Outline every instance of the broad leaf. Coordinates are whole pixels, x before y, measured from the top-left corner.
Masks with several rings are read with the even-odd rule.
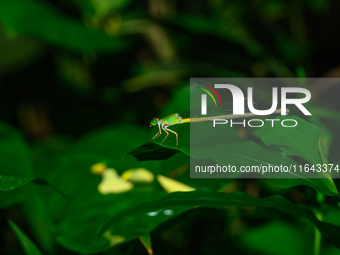
[[[158,143],[148,142],[130,151],[129,154],[134,156],[137,160],[141,161],[152,160],[163,160],[169,158],[175,154],[179,152],[189,152],[188,148],[184,147],[185,148],[167,145],[163,145],[163,146],[159,145]]]
[[[5,123],[0,121],[0,175],[10,175],[26,177],[34,176],[33,165],[33,158],[29,147],[22,135],[22,134],[13,127]],[[14,190],[13,192],[9,193],[0,192],[0,207],[8,207],[23,200],[27,193],[20,192],[19,190]]]
[[[274,145],[278,145],[282,151],[291,156],[299,156],[311,163],[316,164],[322,164],[322,162],[318,150],[318,143],[320,135],[320,130],[314,125],[296,116],[289,116],[289,119],[294,119],[298,123],[296,127],[285,127],[278,124],[273,127],[271,123],[267,123],[262,127],[256,130],[254,133],[256,136],[260,137],[263,142],[268,146]],[[281,121],[287,118],[286,116],[280,116],[276,118]]]
[[[340,248],[340,245],[338,241],[340,237],[340,226],[334,225],[330,223],[319,221],[312,211],[306,206],[294,203],[279,195],[277,195],[265,198],[259,198],[253,197],[243,192],[223,193],[208,191],[194,191],[192,192],[178,192],[169,194],[165,198],[136,206],[120,213],[114,216],[102,229],[101,234],[122,224],[122,222],[128,222],[132,219],[138,220],[142,222],[151,218],[156,219],[158,215],[160,216],[167,212],[171,211],[173,215],[179,215],[175,212],[201,207],[222,208],[233,206],[248,207],[262,207],[275,209],[294,216],[306,218],[314,224],[324,236],[331,240],[333,244]],[[132,223],[131,227],[133,227],[134,220]],[[156,212],[158,214],[150,214]]]
[[[30,149],[28,145],[24,139],[21,133],[19,132],[13,127],[5,123],[0,121],[0,173],[5,173],[11,175],[32,176],[33,172],[33,160]]]
[[[12,230],[18,239],[26,255],[41,255],[40,251],[39,250],[29,237],[18,227],[15,223],[10,220],[9,219],[9,224]]]
[[[70,147],[58,158],[51,162],[46,171],[50,173],[47,178],[50,183],[64,191],[70,197],[66,202],[59,196],[55,194],[46,195],[44,202],[46,207],[46,212],[51,222],[55,223],[56,239],[59,243],[68,249],[80,253],[98,253],[109,249],[114,245],[131,239],[153,229],[147,228],[147,231],[138,231],[139,227],[143,229],[149,226],[147,222],[135,222],[136,229],[126,228],[121,233],[108,233],[104,236],[97,238],[102,226],[114,215],[133,206],[160,198],[166,194],[157,181],[145,184],[134,184],[133,190],[118,194],[103,194],[98,191],[98,187],[103,179],[101,175],[91,173],[91,167],[95,164],[101,162],[105,163],[107,167],[115,169],[120,176],[129,169],[144,168],[152,172],[160,171],[161,162],[138,162],[132,157],[121,159],[123,155],[143,141],[147,135],[146,131],[129,126],[104,128],[87,135],[77,143]]]
[[[147,143],[133,150],[129,153],[137,158],[137,160],[158,160],[170,157],[176,153],[180,152],[184,153],[192,158],[197,160],[208,159],[212,159],[221,165],[227,165],[229,164],[235,166],[239,169],[243,165],[257,166],[260,165],[283,165],[287,166],[294,165],[298,166],[297,163],[284,153],[277,151],[270,151],[252,142],[243,142],[245,143],[229,144],[220,144],[205,148],[204,149],[196,148],[179,147],[167,145],[161,145],[154,143]],[[304,185],[309,186],[325,195],[339,197],[337,190],[329,189],[327,185],[313,173],[301,173],[297,170],[296,172],[292,171],[285,173],[268,174],[261,175],[262,177],[269,178],[268,180],[281,187],[293,187],[299,185]],[[225,175],[221,178],[237,178],[241,176],[240,172],[232,175]]]
[[[41,185],[47,186],[53,189],[66,199],[66,196],[62,191],[55,187],[51,185],[45,180],[41,178],[36,178],[30,177],[32,178],[26,177],[19,178],[17,177],[4,175],[0,175],[0,191],[7,192],[21,187],[31,182],[36,184]]]
[[[298,124],[294,127],[285,127],[282,125],[274,125],[273,128],[271,123],[268,123],[254,132],[256,136],[260,137],[263,142],[268,146],[274,145],[279,146],[280,149],[288,155],[293,156],[299,156],[314,165],[326,163],[325,161],[324,150],[320,143],[320,130],[314,125],[296,116],[290,116],[289,118],[295,120]],[[330,191],[337,193],[337,189],[331,177],[331,173],[315,172],[323,181]],[[276,118],[281,121],[287,117],[281,116]]]
[[[240,241],[246,248],[246,250],[259,254],[284,255],[288,254],[292,255],[311,254],[313,250],[313,246],[309,245],[312,242],[306,238],[301,238],[302,235],[306,237],[311,235],[311,233],[313,230],[308,222],[299,222],[300,224],[276,221],[275,221],[259,225],[249,229],[243,232],[240,236]]]
[[[56,238],[61,244],[69,249],[83,254],[96,253],[102,252],[119,243],[131,240],[135,237],[141,236],[152,231],[155,223],[160,224],[169,219],[169,216],[160,217],[155,220],[149,219],[142,221],[131,219],[128,223],[118,224],[116,229],[106,233],[105,235],[98,237],[98,234],[105,223],[110,220],[111,216],[117,214],[130,208],[135,205],[137,205],[163,197],[165,193],[161,191],[152,191],[140,189],[136,189],[125,193],[104,195],[99,193],[96,188],[98,184],[94,178],[93,183],[87,183],[86,187],[80,191],[64,209],[62,213],[62,217],[57,227],[57,233]]]

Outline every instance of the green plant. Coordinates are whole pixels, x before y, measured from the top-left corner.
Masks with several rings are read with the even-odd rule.
[[[275,254],[337,254],[339,247],[339,203],[338,182],[340,116],[337,83],[324,86],[300,84],[312,91],[313,98],[306,107],[314,114],[306,119],[294,112],[289,116],[300,123],[294,130],[265,126],[255,129],[228,129],[218,142],[204,148],[190,147],[190,127],[180,124],[173,129],[180,134],[180,145],[151,143],[155,130],[147,128],[151,119],[189,110],[189,77],[337,77],[338,28],[328,24],[337,24],[337,1],[216,1],[170,1],[42,0],[1,0],[0,5],[0,206],[1,210],[0,231],[1,254],[105,254]],[[190,161],[199,161],[208,158],[215,163],[232,165],[289,164],[310,168],[317,164],[332,166],[332,171],[311,172],[308,176],[281,172],[277,178],[246,179],[236,174],[224,179],[210,179],[190,178]],[[263,86],[255,96],[256,101],[265,103],[270,94]]]

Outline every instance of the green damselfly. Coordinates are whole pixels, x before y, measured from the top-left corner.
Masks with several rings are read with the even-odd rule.
[[[150,127],[158,126],[158,132],[152,139],[152,141],[156,140],[161,134],[163,129],[166,134],[165,138],[162,140],[161,145],[165,141],[168,136],[170,141],[170,133],[175,134],[176,138],[176,145],[179,146],[178,139],[178,134],[174,131],[168,128],[177,124],[193,123],[198,123],[214,121],[216,119],[223,119],[227,120],[231,119],[248,118],[258,116],[258,115],[248,112],[241,115],[229,114],[216,114],[212,116],[202,117],[197,117],[199,114],[191,112],[191,113],[182,114],[176,113],[170,115],[166,117],[161,119],[157,118],[153,118],[153,119],[150,123]],[[219,108],[220,111],[229,112],[232,110],[227,109],[220,107]],[[281,109],[276,109],[272,114],[281,114]],[[228,102],[223,104],[229,106],[232,102]],[[289,113],[289,109],[287,109],[286,112]]]

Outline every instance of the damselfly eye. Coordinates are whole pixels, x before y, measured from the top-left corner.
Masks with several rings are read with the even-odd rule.
[[[156,119],[153,119],[150,123],[151,126],[156,126],[158,124]]]

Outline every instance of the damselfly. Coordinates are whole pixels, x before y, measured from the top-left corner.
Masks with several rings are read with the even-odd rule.
[[[150,127],[158,126],[158,132],[152,139],[152,141],[156,140],[161,134],[163,129],[166,135],[161,144],[165,141],[168,136],[170,141],[170,133],[176,134],[176,144],[178,147],[178,134],[174,131],[169,129],[169,127],[180,124],[189,123],[198,123],[214,121],[216,119],[223,119],[227,120],[232,119],[246,118],[258,116],[258,115],[248,112],[241,115],[227,114],[223,114],[217,115],[215,110],[215,114],[213,116],[201,117],[197,117],[198,115],[197,113],[193,112],[183,114],[175,113],[161,119],[155,117],[150,123]],[[225,113],[232,111],[223,107],[219,107],[219,112],[223,111]],[[272,114],[281,114],[281,109],[276,109]],[[224,103],[224,105],[230,106],[231,102],[227,102],[229,103]],[[287,109],[286,112],[289,113],[289,109]]]

